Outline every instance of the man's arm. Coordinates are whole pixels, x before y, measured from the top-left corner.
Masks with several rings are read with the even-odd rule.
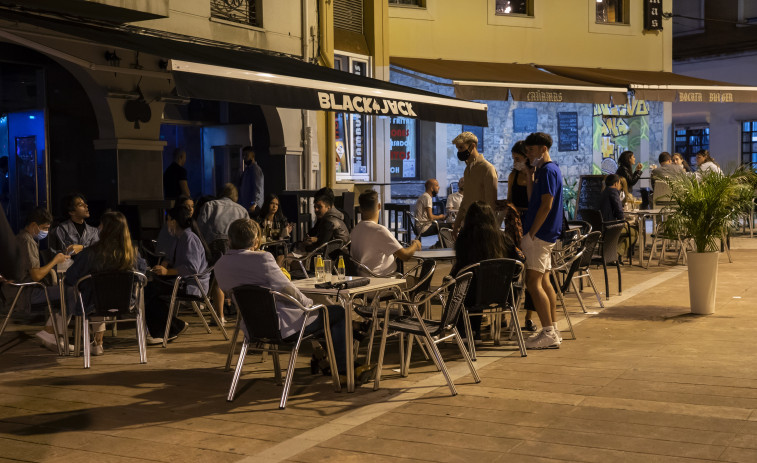
[[[487,204],[493,208],[496,208],[496,203],[498,191],[498,178],[496,170],[492,167],[487,173],[487,176],[484,180],[484,200]]]
[[[58,264],[70,258],[62,253],[57,253],[54,257],[48,264],[40,268],[33,268],[29,269],[29,274],[33,281],[37,282],[41,281],[44,277],[48,275],[53,268]]]
[[[427,218],[428,216],[430,220],[440,220],[445,218],[445,215],[441,214],[437,215],[433,214],[431,206],[426,208],[426,212]]]
[[[410,259],[415,253],[421,249],[421,242],[418,240],[413,240],[410,246],[398,250],[394,253],[394,257],[399,260],[406,261]]]
[[[183,195],[188,196],[186,197],[191,197],[191,194],[189,189],[187,180],[180,180],[179,183],[180,189]]]
[[[538,209],[533,223],[530,229],[526,234],[530,235],[532,239],[541,227],[546,219],[552,207],[554,197],[549,194],[543,194],[541,197],[541,203],[539,209]]]

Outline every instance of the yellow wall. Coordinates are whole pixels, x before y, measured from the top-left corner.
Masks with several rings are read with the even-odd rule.
[[[500,16],[494,15],[494,0],[468,0],[464,1],[428,0],[426,10],[397,7],[389,7],[389,38],[391,55],[401,57],[436,58],[488,62],[529,63],[570,66],[665,71],[672,70],[671,50],[672,24],[667,20],[663,21],[664,31],[643,33],[642,0],[630,0],[630,25],[598,25],[595,21],[596,0],[534,0],[534,18]],[[666,2],[666,11],[671,9],[670,2]]]

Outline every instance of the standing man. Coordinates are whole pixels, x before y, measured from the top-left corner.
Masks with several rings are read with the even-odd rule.
[[[444,214],[435,215],[432,211],[433,205],[433,198],[438,195],[440,187],[437,179],[430,179],[425,182],[425,191],[418,199],[415,204],[414,215],[418,224],[418,231],[419,236],[430,236],[438,233],[438,229],[437,224],[432,221],[445,220]]]
[[[70,255],[77,254],[87,247],[95,243],[99,240],[99,230],[89,225],[84,221],[90,217],[90,215],[84,194],[75,193],[66,196],[63,200],[63,209],[68,213],[69,217],[54,229],[53,237],[50,241],[50,247],[53,251]]]
[[[490,205],[493,209],[496,208],[497,190],[497,184],[498,178],[496,170],[492,164],[485,160],[484,156],[477,151],[478,139],[472,132],[463,132],[452,141],[458,151],[457,156],[459,160],[466,163],[463,179],[466,187],[462,201],[453,226],[453,235],[456,236],[462,224],[467,208],[476,201],[482,201]]]
[[[559,167],[552,162],[549,152],[553,139],[546,133],[537,132],[529,135],[525,141],[527,156],[534,169],[534,178],[529,191],[529,205],[523,225],[524,234],[521,243],[521,249],[526,258],[526,273],[527,289],[532,299],[543,329],[525,342],[528,349],[560,348],[561,338],[555,321],[556,307],[556,295],[550,282],[551,252],[562,231],[563,208],[562,193],[562,176]]]
[[[262,170],[259,165],[255,162],[255,152],[252,146],[247,146],[242,149],[242,155],[244,162],[244,170],[240,178],[239,187],[239,203],[253,216],[257,214],[260,207],[262,207],[264,196],[264,175]]]
[[[176,148],[173,153],[173,162],[165,171],[163,177],[164,195],[165,199],[177,199],[181,194],[191,198],[187,180],[187,170],[183,167],[186,163],[186,151],[181,148]]]

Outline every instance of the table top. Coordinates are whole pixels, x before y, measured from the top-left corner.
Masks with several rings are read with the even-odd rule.
[[[657,208],[653,209],[636,210],[628,211],[624,211],[625,214],[638,215],[658,215],[662,213],[662,209],[660,208]]]
[[[316,288],[315,286],[318,282],[316,278],[312,278],[297,280],[293,280],[292,284],[302,292],[306,294],[335,295],[338,293],[343,294],[356,294],[375,291],[405,284],[406,280],[401,278],[375,278],[371,277],[368,285],[352,288],[348,288],[339,290],[335,288]],[[346,277],[349,279],[354,277]]]
[[[425,259],[433,259],[454,258],[456,255],[454,248],[436,248],[434,249],[423,249],[414,253],[413,257]]]

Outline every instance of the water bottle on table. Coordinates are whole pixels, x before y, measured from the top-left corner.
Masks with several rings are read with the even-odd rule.
[[[337,276],[339,281],[345,281],[346,269],[343,256],[339,256],[338,262],[337,265]]]
[[[316,281],[320,283],[325,281],[325,271],[323,258],[320,255],[316,257],[315,267]]]

